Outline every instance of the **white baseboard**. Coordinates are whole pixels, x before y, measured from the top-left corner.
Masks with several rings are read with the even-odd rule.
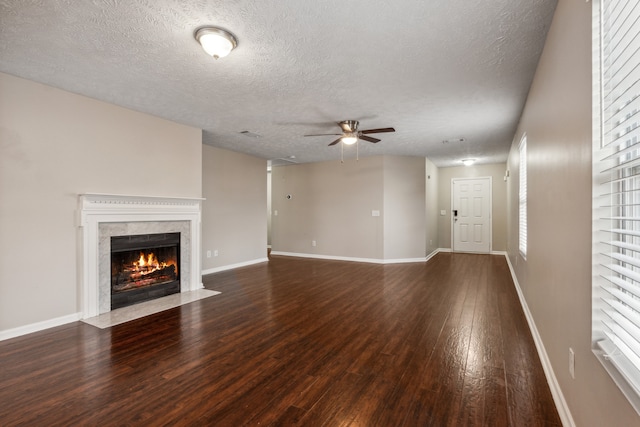
[[[440,252],[440,248],[439,250],[438,248],[434,250],[434,251],[427,255],[425,261],[428,261]]]
[[[502,255],[506,257],[507,256],[507,252],[505,251],[490,251],[489,255]],[[439,252],[452,252],[454,251],[450,248],[440,248],[436,250]],[[461,253],[469,253],[473,254],[475,252],[458,252]]]
[[[379,260],[381,264],[391,264],[412,263],[422,263],[426,262],[426,257],[421,257],[423,258],[416,258],[394,259],[389,259]]]
[[[73,314],[64,316],[39,322],[7,330],[0,331],[0,341],[5,340],[51,328],[78,321],[82,318],[82,313],[75,313]]]
[[[539,357],[557,409],[562,422],[563,426],[568,427],[574,427],[576,426],[553,369],[547,353],[534,321],[533,317],[529,309],[516,276],[516,275],[507,253],[505,257],[522,307],[534,340]]]
[[[214,268],[210,269],[202,270],[202,275],[206,275],[219,272],[233,269],[243,267],[260,263],[264,262],[268,262],[268,258],[264,257],[266,258],[261,258],[243,262]]]
[[[316,254],[298,253],[275,251],[271,251],[271,255],[318,259],[333,260],[353,262],[371,263],[378,264],[388,264],[409,263],[426,262],[425,258],[390,259],[375,259],[369,258],[347,257]]]

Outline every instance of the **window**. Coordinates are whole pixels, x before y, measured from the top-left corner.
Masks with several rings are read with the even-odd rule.
[[[526,258],[527,248],[527,138],[525,133],[519,145],[519,250],[522,256]]]
[[[594,55],[594,89],[593,216],[594,229],[593,296],[592,331],[593,351],[636,409],[640,414],[640,137],[640,3],[636,0],[600,0],[594,7]]]

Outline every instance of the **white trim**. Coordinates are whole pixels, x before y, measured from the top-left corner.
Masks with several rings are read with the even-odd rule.
[[[420,258],[415,258],[393,259],[388,259],[380,260],[381,265],[382,264],[392,264],[413,263],[422,263],[426,262],[426,257],[422,257]]]
[[[440,252],[441,250],[437,248],[434,251],[427,255],[425,261],[428,261]]]
[[[518,189],[518,247],[520,254],[524,260],[526,260],[528,240],[528,195],[527,191],[528,181],[528,167],[527,152],[528,150],[527,135],[524,131],[518,147],[518,172],[519,176]],[[522,211],[524,211],[525,222],[522,225]],[[522,239],[524,233],[524,252]],[[524,186],[524,198],[522,194],[521,195]]]
[[[449,253],[454,251],[450,248],[438,248],[437,250],[438,252],[442,252]]]
[[[513,267],[510,261],[509,256],[505,254],[506,259],[514,284],[517,293],[531,332],[545,375],[557,409],[562,422],[563,426],[568,427],[574,427],[576,426],[553,369],[547,353],[534,321],[533,317],[529,309],[525,298],[523,294]]]
[[[508,255],[506,251],[491,251],[490,255],[502,255],[506,257],[508,256],[506,255]]]
[[[14,328],[0,332],[0,341],[9,339],[28,334],[63,325],[80,320],[82,317],[82,313],[76,313],[64,316],[39,322]]]
[[[315,254],[297,253],[288,252],[272,251],[270,255],[296,257],[307,258],[331,260],[335,260],[353,262],[358,262],[378,264],[387,264],[410,263],[425,262],[427,258],[389,259],[376,259],[368,258],[346,257]]]
[[[207,269],[202,271],[202,275],[206,275],[233,269],[247,266],[270,261],[267,257],[252,260],[224,266]]]

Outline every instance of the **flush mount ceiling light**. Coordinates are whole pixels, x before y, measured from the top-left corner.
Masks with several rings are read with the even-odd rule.
[[[199,42],[206,53],[217,59],[227,56],[237,45],[237,39],[229,32],[216,27],[203,27],[196,30],[194,37]]]
[[[474,159],[465,159],[461,162],[466,166],[470,166],[474,164],[476,160]]]

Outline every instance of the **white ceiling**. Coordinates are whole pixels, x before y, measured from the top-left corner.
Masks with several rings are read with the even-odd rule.
[[[360,129],[395,127],[396,132],[372,135],[383,140],[377,144],[359,142],[359,156],[382,155],[428,156],[439,167],[458,165],[462,158],[476,157],[481,163],[505,162],[538,60],[558,0],[261,0],[137,0],[0,0],[0,71],[203,129],[203,143],[268,159],[295,157],[296,163],[340,159],[340,145],[327,146],[335,137],[301,137],[310,133],[339,133],[336,122],[348,119],[361,120]],[[216,61],[205,54],[192,35],[202,25],[216,25],[234,32],[240,45],[227,57]],[[355,156],[355,147],[345,147],[345,157]],[[258,138],[243,136],[241,130],[260,134]],[[465,142],[442,142],[464,137]]]

